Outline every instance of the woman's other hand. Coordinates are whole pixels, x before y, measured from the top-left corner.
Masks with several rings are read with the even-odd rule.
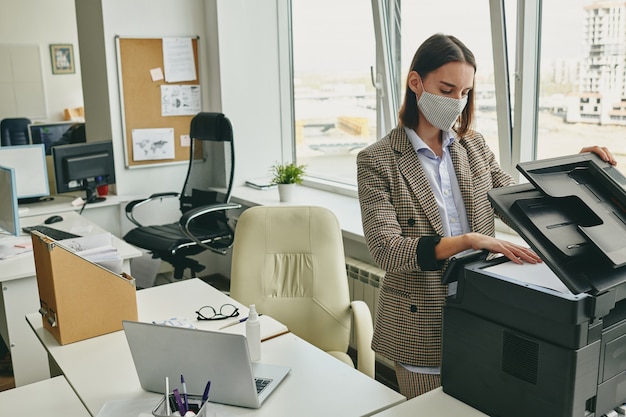
[[[611,153],[606,147],[594,146],[589,147],[585,147],[581,149],[580,153],[590,152],[594,153],[599,156],[602,160],[616,166],[617,162]]]
[[[534,264],[542,262],[541,258],[531,249],[508,241],[495,238],[485,235],[477,233],[470,233],[466,235],[470,238],[472,249],[479,250],[485,249],[492,253],[500,253],[515,263],[520,264],[525,263],[523,262]]]

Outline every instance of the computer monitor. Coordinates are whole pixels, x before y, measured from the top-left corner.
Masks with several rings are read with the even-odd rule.
[[[27,145],[0,147],[0,165],[14,169],[16,174],[18,204],[32,203],[40,201],[42,197],[49,197],[49,186],[45,152],[43,143],[36,145]]]
[[[47,155],[51,155],[51,147],[57,145],[74,143],[77,141],[72,141],[71,134],[71,130],[85,123],[67,122],[54,122],[56,123],[36,124],[31,124],[28,126],[30,141],[31,144],[44,144]]]
[[[112,141],[105,141],[101,142],[93,142],[56,146],[52,147],[52,152],[57,194],[82,190],[86,191],[87,203],[105,201],[105,197],[98,197],[96,190],[97,186],[115,184],[115,174]]]
[[[19,216],[16,189],[17,191],[15,170],[12,168],[4,166],[0,166],[0,195],[4,197],[0,199],[0,228],[7,232],[16,236],[20,236]]]

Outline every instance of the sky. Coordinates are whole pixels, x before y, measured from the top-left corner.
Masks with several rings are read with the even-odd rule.
[[[297,47],[294,53],[298,69],[313,70],[328,70],[330,66],[336,70],[369,70],[375,59],[375,43],[370,0],[293,0],[294,18],[294,43]],[[402,37],[403,71],[406,70],[415,51],[421,42],[434,33],[441,32],[457,36],[474,52],[480,69],[492,61],[489,0],[402,0]],[[583,7],[594,0],[543,0],[542,56],[563,59],[573,59],[580,56],[581,51]],[[513,15],[517,4],[516,0],[506,0],[505,11],[507,15]],[[509,45],[514,45],[514,20],[506,23],[512,27],[509,31]]]

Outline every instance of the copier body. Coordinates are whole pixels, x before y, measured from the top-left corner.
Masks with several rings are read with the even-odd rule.
[[[448,297],[444,308],[443,334],[442,385],[445,392],[492,416],[600,417],[626,401],[626,243],[626,178],[592,155],[581,155],[533,162],[519,168],[532,183],[493,190],[489,196],[496,210],[544,260],[545,265],[561,286],[544,285],[532,276],[510,276],[501,272],[517,266],[503,257],[488,260],[469,257],[457,259],[444,277],[447,282],[456,281],[456,292]],[[526,266],[530,275],[540,269]]]

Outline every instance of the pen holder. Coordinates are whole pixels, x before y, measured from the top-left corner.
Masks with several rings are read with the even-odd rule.
[[[170,393],[169,396],[170,409],[172,414],[166,414],[166,403],[165,405],[166,398],[164,395],[162,398],[152,411],[152,415],[156,417],[168,417],[172,416],[174,412],[179,411],[174,398],[174,395]],[[202,411],[208,407],[202,407],[202,400],[201,396],[193,395],[188,395],[188,399],[189,405],[190,410],[194,412],[197,417],[205,416],[207,413]],[[210,403],[207,402],[205,405]]]

